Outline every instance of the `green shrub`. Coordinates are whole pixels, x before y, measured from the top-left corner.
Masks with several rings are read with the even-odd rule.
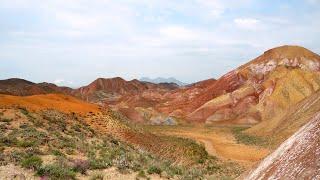
[[[221,166],[218,165],[213,163],[210,163],[210,164],[206,166],[206,171],[210,174],[216,173],[217,172],[221,170]]]
[[[52,154],[56,156],[60,156],[65,157],[66,155],[60,151],[56,149],[54,149],[53,151],[52,149]]]
[[[39,148],[35,147],[26,147],[28,148],[24,148],[24,152],[28,155],[27,156],[39,155],[43,155],[43,153]]]
[[[15,164],[19,164],[26,156],[27,158],[27,154],[25,152],[21,151],[13,150],[15,151],[13,151],[9,154],[8,155],[6,158],[11,162],[13,162]]]
[[[12,136],[6,136],[4,137],[0,137],[0,143],[1,145],[10,146],[15,146],[18,142],[17,138]]]
[[[82,174],[86,174],[87,169],[89,169],[89,162],[85,160],[76,159],[78,160],[74,160],[73,163],[73,171],[78,172],[80,172]]]
[[[114,160],[114,165],[119,169],[117,170],[124,171],[130,168],[131,166],[130,167],[131,163],[131,160],[129,156],[127,155],[122,155],[118,157]]]
[[[8,128],[6,124],[0,124],[0,133],[1,133],[7,132],[5,131],[9,129]],[[0,134],[1,135],[3,134]]]
[[[203,179],[203,172],[202,174],[201,170],[193,168],[188,171],[187,172],[187,173],[183,175],[182,179],[187,180],[199,179]]]
[[[77,132],[82,132],[81,127],[79,124],[76,124],[72,126],[71,129],[72,129]]]
[[[97,173],[93,174],[90,178],[90,180],[103,180],[104,179],[104,175],[101,173]]]
[[[183,173],[183,172],[182,168],[181,168],[177,166],[166,166],[166,169],[164,170],[167,174],[169,177],[174,177],[176,175],[182,175]]]
[[[152,166],[147,170],[148,174],[159,174],[160,175],[162,171],[159,167],[156,166]]]
[[[38,156],[31,156],[29,157],[28,157],[22,160],[21,165],[22,167],[35,170],[41,167],[42,163],[43,163],[42,159]]]
[[[17,144],[18,147],[23,147],[24,148],[28,147],[32,147],[36,146],[37,143],[35,141],[21,140],[23,141],[18,141]]]
[[[54,179],[58,180],[63,179],[75,179],[75,177],[76,173],[70,168],[61,166],[56,164],[49,164],[51,165],[47,165],[40,167],[37,171],[37,175],[42,176],[47,176],[51,178],[49,179]]]
[[[22,107],[18,108],[20,109],[20,112],[26,116],[29,116],[29,112],[26,108]]]
[[[75,154],[75,150],[71,148],[68,147],[66,150],[66,154],[70,155],[74,155]]]
[[[19,127],[19,128],[24,129],[28,128],[30,126],[27,124],[21,124]]]
[[[113,164],[112,163],[110,160],[104,159],[99,159],[93,158],[89,160],[89,165],[90,169],[104,169],[109,167]]]
[[[145,173],[145,172],[146,171],[140,170],[137,175],[137,179],[142,178],[147,178],[147,177]]]
[[[0,121],[3,122],[8,123],[12,121],[12,119],[4,118],[2,119],[1,117]]]

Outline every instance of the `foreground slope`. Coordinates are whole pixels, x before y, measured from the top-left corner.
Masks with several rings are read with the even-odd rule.
[[[68,96],[52,94],[24,96],[16,96],[0,95],[0,126],[1,130],[0,147],[1,152],[0,159],[0,165],[19,166],[35,171],[38,176],[62,179],[72,179],[76,176],[81,176],[81,172],[87,179],[86,172],[99,171],[114,167],[120,171],[127,171],[136,175],[139,174],[144,177],[146,173],[153,174],[160,174],[165,177],[174,177],[199,178],[207,176],[227,176],[236,177],[243,169],[236,164],[225,162],[208,155],[203,146],[191,140],[169,136],[156,135],[130,124],[119,113],[99,108],[95,105],[86,103]]]
[[[259,164],[257,168],[253,170],[247,175],[242,179],[248,179],[253,180],[257,179],[261,180],[266,179],[320,179],[320,147],[320,113],[318,112],[311,117],[309,122],[305,125],[298,131],[281,145],[278,149],[266,158],[261,162]]]

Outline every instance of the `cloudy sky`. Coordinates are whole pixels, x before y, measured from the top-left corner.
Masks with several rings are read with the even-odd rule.
[[[276,46],[287,44],[300,45],[320,54],[320,0],[216,0],[0,0],[0,79],[15,77],[23,78],[36,82],[45,81],[75,87],[86,84],[98,77],[111,77],[120,76],[128,80],[145,76],[150,77],[174,77],[185,82],[193,82],[209,78],[215,78],[261,54],[266,50]]]

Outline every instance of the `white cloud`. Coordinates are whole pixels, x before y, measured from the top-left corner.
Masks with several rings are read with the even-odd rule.
[[[220,18],[224,11],[225,10],[221,9],[217,8],[218,9],[214,9],[209,12],[209,16],[213,18]]]
[[[57,12],[56,15],[56,17],[58,20],[63,22],[70,26],[71,28],[76,29],[83,29],[94,28],[98,26],[99,22],[101,22],[100,18],[96,16],[82,15],[82,14],[67,12]]]
[[[246,29],[256,29],[260,21],[254,18],[237,18],[233,20],[235,21],[233,22],[237,25],[235,26]]]
[[[198,36],[198,34],[194,31],[185,27],[181,26],[166,26],[168,27],[164,27],[160,28],[160,34],[167,38],[177,39],[182,40],[189,40],[196,39]]]
[[[151,74],[156,72],[149,66],[155,63],[157,59],[167,59],[175,63],[178,59],[196,62],[192,68],[197,69],[198,65],[206,59],[210,62],[204,66],[231,59],[240,59],[245,62],[247,54],[257,53],[277,45],[286,44],[298,44],[308,47],[319,47],[314,40],[319,38],[319,6],[312,6],[305,1],[298,4],[307,5],[306,8],[294,9],[290,6],[286,9],[279,10],[278,4],[248,0],[194,0],[190,1],[168,0],[51,0],[44,1],[37,0],[0,0],[0,10],[4,9],[1,23],[0,56],[9,61],[16,58],[20,63],[26,58],[41,62],[54,62],[49,67],[58,71],[55,75],[51,70],[46,77],[52,80],[58,77],[63,77],[72,80],[77,84],[76,80],[87,76],[101,71],[101,76],[110,72],[115,76],[122,72],[131,75],[139,71],[130,69],[133,62],[142,62],[139,72],[144,76],[148,69]],[[97,65],[91,71],[84,74],[78,68],[82,62],[84,71],[87,66]],[[69,71],[74,65],[78,71],[74,73],[74,77],[70,77]],[[159,72],[166,72],[164,63],[159,65]],[[217,70],[223,72],[223,68],[213,69],[217,67],[212,66],[209,72],[211,73]],[[67,80],[57,79],[58,84],[69,84]],[[267,9],[272,7],[273,11],[256,11],[262,7]],[[61,63],[65,63],[64,67],[69,69],[61,71]],[[25,72],[38,72],[31,67]],[[311,3],[319,2],[319,0],[307,0]],[[248,33],[248,30],[254,30],[256,33]],[[199,77],[203,72],[197,72]],[[23,18],[20,12],[26,15]],[[69,63],[73,60],[78,62]],[[302,16],[298,14],[307,14]]]
[[[315,4],[320,3],[320,0],[307,0],[308,3]]]
[[[53,81],[53,83],[59,85],[65,82],[65,80],[63,79],[57,79]]]

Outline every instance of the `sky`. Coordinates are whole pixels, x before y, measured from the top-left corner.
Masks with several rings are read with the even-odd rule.
[[[65,86],[76,87],[85,85],[99,77],[107,78],[120,76],[128,80],[144,77],[174,77],[184,82],[189,83],[210,78],[217,78],[240,65],[249,61],[271,48],[286,44],[303,46],[319,54],[320,50],[320,0],[189,0],[19,0],[0,0],[0,79],[4,79],[16,77],[26,79],[35,82],[50,82]]]

